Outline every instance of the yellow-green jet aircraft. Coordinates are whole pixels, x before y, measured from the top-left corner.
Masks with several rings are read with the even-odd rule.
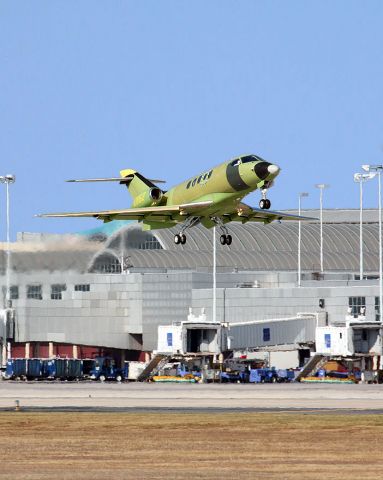
[[[200,223],[208,228],[218,225],[222,232],[220,240],[223,245],[232,243],[232,238],[224,224],[233,221],[244,223],[251,221],[269,223],[275,220],[310,220],[311,218],[292,215],[270,210],[271,202],[266,198],[267,190],[281,170],[278,166],[267,162],[256,155],[243,155],[221,164],[194,177],[164,192],[154,183],[165,183],[160,180],[149,180],[135,170],[127,169],[120,171],[120,177],[76,180],[68,180],[68,182],[93,182],[116,181],[126,185],[133,198],[133,205],[127,209],[90,212],[42,214],[38,217],[93,217],[108,222],[114,220],[137,220],[143,223],[143,230],[148,230],[173,227],[177,224],[182,224],[181,231],[173,237],[176,244],[186,244],[186,230]],[[262,197],[259,203],[259,208],[253,208],[243,203],[242,199],[256,189],[261,189]]]

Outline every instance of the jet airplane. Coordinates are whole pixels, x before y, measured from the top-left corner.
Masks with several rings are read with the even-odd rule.
[[[115,181],[126,186],[133,199],[131,208],[124,209],[87,212],[57,213],[41,214],[37,217],[92,217],[108,222],[114,220],[137,220],[142,223],[143,230],[149,230],[172,227],[181,223],[181,231],[174,236],[174,243],[179,244],[186,244],[185,232],[190,228],[200,223],[207,228],[218,226],[221,230],[220,242],[224,245],[233,243],[226,224],[233,221],[244,223],[250,222],[261,222],[268,224],[275,220],[316,220],[314,219],[270,210],[271,203],[267,196],[267,192],[280,172],[280,168],[256,155],[249,154],[237,157],[199,174],[179,184],[167,191],[161,189],[156,184],[165,182],[161,180],[149,180],[135,170],[125,169],[120,171],[120,177],[73,180],[67,182],[100,182]],[[243,198],[256,189],[260,189],[262,197],[259,203],[259,208],[254,208],[242,202]]]

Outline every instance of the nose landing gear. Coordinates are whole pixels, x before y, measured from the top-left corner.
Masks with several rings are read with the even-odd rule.
[[[266,209],[266,210],[270,209],[271,205],[271,204],[270,200],[266,198],[267,192],[267,188],[263,188],[261,192],[262,194],[262,198],[259,203],[259,207],[262,209]]]

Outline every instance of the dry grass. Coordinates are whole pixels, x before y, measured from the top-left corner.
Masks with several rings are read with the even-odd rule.
[[[48,413],[4,412],[0,414],[1,461],[0,479],[24,480],[91,479],[238,479],[350,479],[379,479],[383,477],[383,417],[378,415],[311,414],[208,413]]]

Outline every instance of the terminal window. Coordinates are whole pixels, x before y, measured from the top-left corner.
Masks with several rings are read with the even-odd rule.
[[[379,297],[375,297],[375,320],[379,322],[380,320],[380,310],[379,305],[380,301]]]
[[[51,299],[53,299],[57,300],[62,299],[62,292],[66,290],[66,285],[64,284],[55,284],[51,285]]]
[[[74,288],[75,291],[88,292],[90,291],[90,284],[76,284]]]
[[[40,285],[27,285],[27,298],[30,299],[37,299],[42,300],[42,286]]]
[[[366,303],[366,297],[349,297],[349,304],[350,314],[354,316],[354,318],[357,318],[362,311],[360,310],[363,308],[365,313]]]
[[[263,331],[263,341],[266,342],[270,341],[270,328],[264,328]]]
[[[19,287],[15,285],[10,287],[9,296],[10,299],[13,300],[17,300],[19,297]]]

